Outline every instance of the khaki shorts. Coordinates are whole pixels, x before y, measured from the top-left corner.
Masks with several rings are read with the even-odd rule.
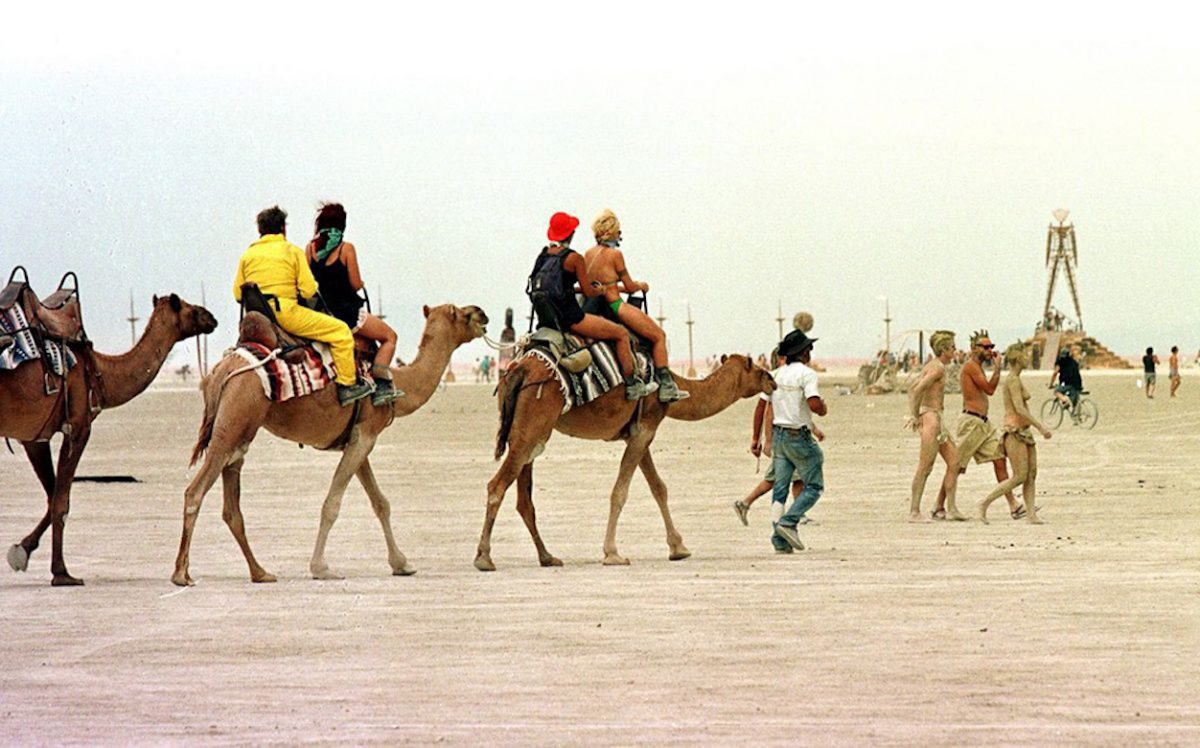
[[[959,420],[957,429],[956,446],[960,467],[965,468],[968,461],[973,457],[977,465],[1004,459],[1005,455],[996,428],[977,416],[964,413]]]

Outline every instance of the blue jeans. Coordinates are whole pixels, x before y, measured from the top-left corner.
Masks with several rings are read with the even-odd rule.
[[[1081,393],[1079,389],[1070,385],[1060,384],[1054,389],[1058,392],[1067,395],[1073,408],[1077,405]]]
[[[804,489],[777,523],[786,527],[795,527],[800,519],[818,500],[823,490],[823,452],[810,433],[801,434],[774,426],[773,437],[773,469],[776,474],[771,501],[785,505],[791,481],[796,480],[804,481]],[[786,541],[773,534],[771,542],[780,550],[786,545]]]

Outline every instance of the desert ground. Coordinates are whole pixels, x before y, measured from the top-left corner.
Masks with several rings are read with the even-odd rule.
[[[565,567],[540,569],[510,490],[492,543],[497,572],[484,574],[471,566],[483,516],[496,420],[490,386],[455,385],[384,433],[374,454],[375,474],[392,501],[394,527],[417,576],[390,577],[380,528],[359,485],[351,484],[326,555],[345,581],[317,582],[307,572],[320,506],[337,457],[260,435],[246,460],[242,503],[253,550],[278,583],[255,586],[222,517],[219,486],[205,500],[192,550],[190,589],[170,584],[201,401],[192,387],[158,387],[98,420],[80,474],[133,474],[139,484],[77,484],[67,531],[67,564],[88,586],[63,590],[49,587],[49,535],[24,573],[0,572],[0,738],[5,743],[293,743],[297,741],[480,744],[654,743],[987,744],[1053,743],[1194,745],[1200,742],[1200,473],[1200,378],[1189,371],[1179,399],[1145,399],[1132,374],[1083,374],[1102,415],[1093,432],[1063,427],[1039,447],[1042,527],[1010,520],[1001,501],[990,510],[992,523],[904,523],[918,441],[902,429],[903,397],[840,396],[827,375],[826,491],[801,535],[809,549],[788,557],[772,554],[767,499],[753,507],[749,529],[738,523],[730,504],[759,479],[747,450],[753,404],[746,400],[706,422],[666,422],[654,447],[677,524],[694,557],[671,563],[658,510],[639,475],[619,527],[618,545],[631,567],[603,567],[601,545],[621,445],[554,438],[535,466],[535,497],[543,538]],[[44,509],[44,498],[20,451],[0,454],[0,543],[10,545],[28,532]],[[995,482],[987,465],[971,467],[960,483],[960,507],[973,507]],[[1046,373],[1029,372],[1026,380],[1040,405]],[[925,495],[931,508],[941,464]]]

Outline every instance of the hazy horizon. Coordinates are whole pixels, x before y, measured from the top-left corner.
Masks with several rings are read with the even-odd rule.
[[[289,237],[303,246],[319,200],[344,202],[370,293],[400,334],[400,355],[410,358],[420,337],[422,304],[479,304],[493,320],[489,333],[498,338],[507,306],[524,330],[524,282],[552,212],[565,209],[583,220],[576,248],[591,247],[590,218],[607,206],[621,217],[631,272],[651,284],[652,313],[664,307],[674,360],[686,359],[686,303],[695,318],[696,359],[722,352],[767,352],[777,338],[777,303],[787,318],[803,308],[816,315],[817,357],[866,357],[881,346],[886,296],[896,333],[912,328],[989,329],[999,343],[1030,335],[1040,316],[1047,276],[1043,261],[1051,210],[1068,207],[1079,240],[1078,282],[1086,330],[1122,356],[1177,345],[1190,357],[1199,346],[1187,297],[1200,278],[1193,260],[1190,182],[1200,168],[1196,51],[1188,26],[1162,13],[1130,17],[1081,5],[1015,6],[980,18],[954,4],[840,10],[749,5],[721,13],[685,15],[621,2],[594,12],[545,3],[475,10],[425,8],[374,12],[300,4],[182,10],[141,3],[72,10],[68,18],[25,6],[12,11],[18,33],[0,51],[0,152],[3,156],[0,272],[23,263],[44,295],[67,269],[80,273],[87,326],[100,351],[127,349],[129,295],[144,319],[152,295],[173,292],[198,303],[201,281],[221,326],[209,344],[212,359],[234,339],[237,311],[229,291],[237,259],[255,237],[254,214],[275,203],[290,211]],[[489,350],[478,342],[460,350],[456,360],[469,361]],[[1054,303],[1071,311],[1064,284]]]

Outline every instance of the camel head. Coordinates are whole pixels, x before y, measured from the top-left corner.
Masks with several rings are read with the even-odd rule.
[[[722,368],[732,369],[736,372],[740,397],[745,398],[754,396],[761,393],[770,394],[776,389],[776,384],[770,372],[754,363],[749,357],[738,354],[733,354],[728,357]]]
[[[486,327],[489,320],[483,310],[476,306],[460,307],[450,304],[446,304],[435,307],[424,306],[424,315],[427,321],[427,329],[436,322],[445,321],[449,326],[456,345],[461,345],[482,336],[486,333]]]
[[[171,321],[174,328],[178,330],[178,339],[182,340],[196,335],[212,333],[216,328],[218,323],[214,316],[204,307],[193,305],[183,300],[177,295],[173,293],[168,296],[153,298],[154,316],[167,315],[167,319]]]

